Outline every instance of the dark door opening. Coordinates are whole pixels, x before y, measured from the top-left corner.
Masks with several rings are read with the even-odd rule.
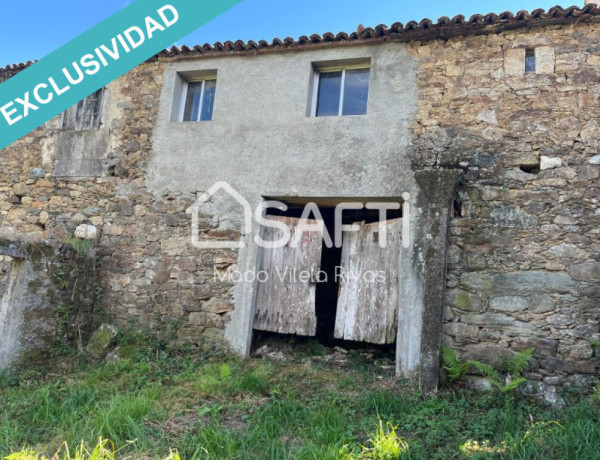
[[[345,340],[340,338],[335,338],[336,320],[341,287],[339,281],[343,279],[342,264],[343,249],[334,245],[330,247],[321,240],[321,251],[319,261],[319,275],[315,281],[314,300],[314,313],[316,317],[316,326],[314,337],[321,344],[329,347],[340,346],[347,349],[362,348],[366,347],[393,351],[394,343],[379,345],[362,341]],[[257,321],[255,321],[255,334],[253,342],[256,347],[261,345],[264,340],[272,340],[278,337],[284,340],[293,339],[301,343],[310,340],[311,334],[278,333],[278,329],[264,326],[264,321],[261,322],[262,326],[257,327]],[[371,224],[380,223],[380,210],[349,210],[345,209],[342,214],[342,224],[347,225],[359,223]],[[318,206],[323,221],[323,225],[333,241],[335,238],[335,207],[329,206]],[[268,216],[277,216],[281,218],[301,219],[304,209],[304,204],[288,204],[288,209],[284,211],[273,209],[269,210]],[[386,221],[402,218],[402,210],[387,210]],[[260,301],[265,302],[263,295]],[[318,217],[311,215],[311,219]]]

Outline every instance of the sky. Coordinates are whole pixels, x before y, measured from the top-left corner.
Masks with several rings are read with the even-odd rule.
[[[379,24],[390,25],[395,22],[419,21],[424,18],[435,20],[443,16],[482,14],[493,12],[546,9],[556,5],[557,0],[496,0],[483,2],[474,0],[454,1],[433,0],[419,1],[397,0],[309,0],[297,1],[275,0],[244,0],[230,10],[176,43],[179,47],[184,44],[190,45],[241,40],[242,41],[291,37],[295,38],[304,35],[355,31],[359,24],[374,27]],[[132,0],[0,0],[0,67],[42,58],[132,2]],[[583,0],[577,0],[560,6],[583,5]]]

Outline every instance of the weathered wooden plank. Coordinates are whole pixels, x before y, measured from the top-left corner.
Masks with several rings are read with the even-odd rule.
[[[320,268],[322,245],[321,233],[315,232],[304,232],[296,249],[290,246],[298,229],[300,219],[288,217],[268,216],[268,219],[276,220],[287,225],[293,235],[289,243],[281,248],[271,249],[263,248],[258,272],[266,274],[266,278],[258,282],[254,329],[280,333],[312,336],[316,335],[316,313],[315,309],[316,275]],[[281,238],[283,231],[270,227],[265,227],[263,237],[264,241],[274,241]]]
[[[336,338],[380,344],[387,344],[395,342],[397,327],[397,313],[399,297],[399,279],[402,227],[402,219],[395,219],[384,222],[386,235],[386,244],[384,248],[380,247],[381,232],[380,223],[366,224],[362,222],[357,224],[361,229],[357,232],[344,232],[343,239],[340,286],[334,334]]]

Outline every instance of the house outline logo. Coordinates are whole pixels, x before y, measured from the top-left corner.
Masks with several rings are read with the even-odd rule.
[[[244,213],[244,224],[243,229],[246,234],[250,234],[252,231],[253,212],[250,203],[228,183],[224,181],[218,181],[198,197],[195,203],[186,210],[186,214],[191,215],[192,219],[192,245],[197,248],[202,249],[237,249],[245,247],[244,241],[219,241],[211,240],[201,241],[199,238],[199,219],[198,215],[199,209],[204,203],[210,201],[211,197],[220,191],[223,190],[242,206]]]
[[[244,221],[242,236],[253,234],[253,212],[249,201],[244,198],[235,188],[225,181],[217,181],[205,192],[200,195],[192,206],[186,209],[186,214],[191,215],[192,221],[191,229],[192,233],[191,241],[193,246],[199,249],[239,249],[247,246],[242,237],[239,241],[199,240],[199,208],[220,191],[223,190],[238,203],[243,207]],[[343,209],[363,209],[363,205],[368,209],[394,209],[402,208],[402,245],[406,250],[410,245],[410,193],[402,193],[403,203],[398,203],[398,208],[394,207],[390,208],[387,202],[371,202],[364,204],[360,202],[346,202],[338,204],[338,207],[344,204]],[[281,210],[287,210],[287,205],[278,201],[266,201],[257,207],[256,216],[257,223],[275,228],[281,228],[280,224],[270,225],[262,218],[262,212],[268,207],[274,207]],[[284,246],[288,243],[290,236],[288,231],[288,240],[282,240],[274,244],[263,240],[259,236],[255,236],[256,244],[264,248],[272,249]],[[318,207],[313,201],[305,206],[305,211],[310,210],[317,221],[323,220]],[[341,221],[341,211],[338,216],[336,207],[336,226],[348,231],[358,231],[355,225],[344,226]],[[315,231],[311,225],[304,226],[308,218],[303,214],[300,221],[305,222],[296,229],[301,234],[306,231]],[[324,241],[331,241],[329,234],[321,225],[316,231],[320,231]],[[380,239],[380,247],[385,247],[386,237]],[[380,233],[385,236],[386,228],[380,228]],[[292,248],[297,244],[297,239],[292,241]],[[386,221],[383,216],[380,224]]]

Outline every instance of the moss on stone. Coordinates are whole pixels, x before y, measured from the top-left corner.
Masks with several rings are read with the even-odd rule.
[[[459,309],[467,311],[469,311],[472,309],[472,305],[471,296],[466,292],[463,291],[456,294],[456,305]]]
[[[110,345],[115,338],[117,334],[117,330],[114,326],[106,325],[102,325],[97,331],[93,333],[87,346],[86,350],[91,356],[95,358],[99,358],[103,356]]]

